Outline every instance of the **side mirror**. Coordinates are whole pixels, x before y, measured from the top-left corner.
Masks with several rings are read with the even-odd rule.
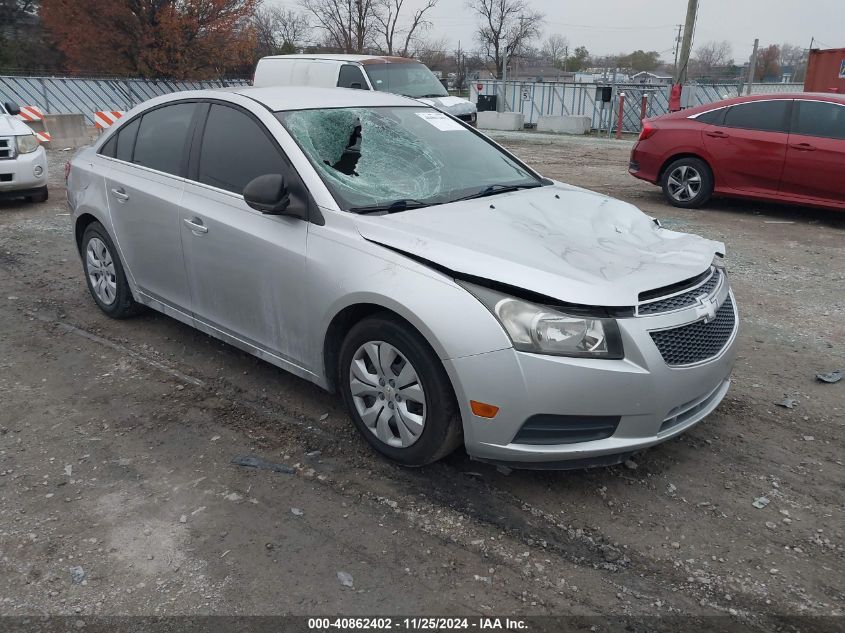
[[[249,182],[244,189],[243,195],[247,205],[266,214],[280,215],[285,213],[290,205],[290,195],[284,177],[280,174],[267,174],[258,177]]]
[[[5,109],[9,115],[18,115],[20,112],[20,108],[18,104],[14,102],[5,102]]]

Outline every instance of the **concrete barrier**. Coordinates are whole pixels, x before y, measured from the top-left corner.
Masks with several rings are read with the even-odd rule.
[[[88,131],[86,124],[84,114],[47,114],[44,118],[44,123],[47,130],[52,138],[51,144],[52,148],[80,147],[90,143]]]
[[[538,131],[566,134],[581,135],[588,133],[591,128],[591,120],[590,116],[569,115],[563,116],[541,116],[538,121],[537,126]]]
[[[509,112],[484,111],[478,113],[477,124],[479,128],[483,129],[512,131],[524,129],[524,117],[523,113]]]

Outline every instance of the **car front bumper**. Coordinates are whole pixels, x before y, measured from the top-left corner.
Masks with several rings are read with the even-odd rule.
[[[726,281],[719,293],[719,305],[730,295],[734,313],[734,324],[728,341],[715,356],[693,365],[678,367],[668,366],[650,335],[651,331],[684,326],[702,319],[693,308],[672,313],[622,319],[618,320],[627,356],[621,360],[586,359],[525,353],[511,348],[445,361],[461,408],[467,452],[474,458],[526,468],[571,468],[618,463],[632,453],[675,437],[698,423],[716,408],[728,391],[732,367],[735,359],[739,321],[735,302]],[[553,417],[561,424],[590,424],[592,420],[611,419],[618,421],[610,436],[594,440],[559,443],[524,443],[520,431],[532,416]],[[470,409],[470,399],[499,406],[499,413],[492,420],[475,416]]]
[[[46,186],[48,178],[46,155],[44,148],[40,146],[36,151],[26,154],[18,154],[12,159],[6,159],[0,160],[0,194],[13,195],[22,195],[31,193]],[[36,175],[37,168],[40,168],[40,174]]]

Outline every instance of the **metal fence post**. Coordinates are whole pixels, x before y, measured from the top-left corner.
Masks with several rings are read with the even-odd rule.
[[[51,113],[51,107],[47,85],[44,78],[40,78],[40,82],[42,94],[44,102],[44,109],[45,113]]]
[[[642,95],[641,101],[640,116],[640,123],[642,128],[642,121],[646,118],[647,109],[649,98],[648,92],[644,91]]]
[[[626,96],[624,92],[619,92],[619,111],[617,123],[616,135],[616,139],[622,139],[622,132],[624,121],[624,110],[625,100]]]

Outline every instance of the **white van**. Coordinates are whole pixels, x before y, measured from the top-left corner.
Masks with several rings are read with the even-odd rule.
[[[427,66],[413,59],[391,56],[336,54],[300,54],[271,56],[259,59],[252,84],[257,87],[278,86],[295,86],[336,87],[383,91],[402,95],[416,99],[475,126],[477,115],[476,105],[468,100],[451,96]]]

